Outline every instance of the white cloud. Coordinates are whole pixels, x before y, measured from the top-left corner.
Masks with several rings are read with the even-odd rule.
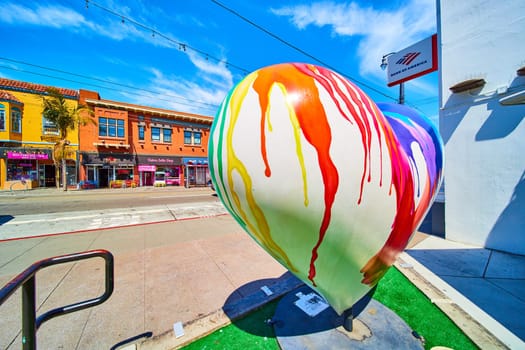
[[[233,85],[233,80],[231,72],[226,67],[224,62],[215,62],[211,60],[207,60],[196,55],[189,53],[188,55],[193,63],[199,70],[194,81],[175,75],[167,75],[155,68],[150,68],[151,78],[148,85],[145,89],[156,92],[153,94],[141,94],[141,96],[131,95],[127,97],[135,102],[134,103],[199,114],[209,115],[213,116],[226,95]]]
[[[373,7],[364,7],[356,2],[342,4],[333,2],[320,2],[304,5],[283,7],[271,10],[275,15],[290,17],[290,21],[298,28],[302,30],[311,25],[319,27],[327,26],[331,28],[334,36],[360,36],[361,38],[356,54],[359,59],[360,72],[363,76],[369,74],[384,77],[384,73],[379,68],[381,57],[385,54],[402,49],[430,35],[436,31],[436,21],[435,0],[411,0],[398,9],[377,9]]]
[[[36,6],[35,8],[31,8],[12,3],[3,4],[2,10],[0,13],[0,21],[5,23],[22,25],[26,24],[51,27],[55,28],[70,27],[81,27],[87,23],[84,17],[71,9],[61,6]]]
[[[189,49],[181,50],[197,70],[190,78],[170,75],[165,76],[162,72],[155,68],[149,68],[152,77],[149,86],[144,86],[145,90],[154,91],[154,94],[141,93],[139,97],[135,94],[121,93],[134,103],[189,112],[211,115],[215,113],[214,108],[218,106],[233,84],[233,77],[231,72],[225,64],[226,60],[219,62],[208,59]],[[32,5],[24,6],[12,3],[5,3],[0,14],[0,23],[5,23],[13,26],[26,25],[62,29],[84,35],[104,37],[119,41],[126,40],[147,42],[151,45],[179,50],[178,40],[172,38],[169,34],[155,35],[124,20],[108,17],[112,20],[98,21],[93,17],[88,18],[75,10],[59,5],[40,5],[36,2]],[[127,17],[131,11],[128,7],[118,5],[110,0],[106,6]],[[140,18],[140,22],[147,23],[146,19]],[[94,11],[90,7],[86,11]],[[153,8],[146,8],[151,12]],[[146,7],[142,6],[144,12]]]

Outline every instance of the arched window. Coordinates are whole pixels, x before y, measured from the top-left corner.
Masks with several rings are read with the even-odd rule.
[[[5,131],[5,106],[2,104],[0,104],[0,131]]]
[[[12,132],[21,133],[22,131],[22,115],[20,109],[13,107],[11,113],[11,130]]]

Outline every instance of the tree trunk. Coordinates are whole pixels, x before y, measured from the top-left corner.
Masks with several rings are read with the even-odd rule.
[[[59,164],[55,162],[55,179],[56,189],[58,190],[60,187],[60,168]]]
[[[62,181],[63,191],[67,191],[67,174],[66,161],[65,156],[62,160]]]

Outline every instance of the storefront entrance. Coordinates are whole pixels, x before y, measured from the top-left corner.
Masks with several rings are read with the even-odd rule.
[[[99,170],[98,174],[99,176],[99,187],[103,188],[108,187],[109,187],[110,183],[112,169],[100,167]]]
[[[155,172],[147,171],[143,171],[145,172],[141,172],[141,181],[140,185],[143,186],[153,186],[154,182],[154,176]]]

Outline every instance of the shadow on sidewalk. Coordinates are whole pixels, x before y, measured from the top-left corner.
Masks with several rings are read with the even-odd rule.
[[[11,215],[0,215],[0,225],[2,225],[14,219],[15,218]]]
[[[239,328],[248,333],[263,336],[273,336],[268,333],[272,326],[265,321],[273,317],[274,304],[268,311],[272,314],[268,315],[264,313],[254,320],[249,318],[244,318],[244,316],[281,297],[285,294],[305,284],[289,272],[287,272],[277,278],[261,279],[245,284],[233,292],[224,303],[223,310],[232,323]],[[262,287],[266,287],[273,293],[269,295],[263,291]],[[261,317],[265,319],[258,319]]]

